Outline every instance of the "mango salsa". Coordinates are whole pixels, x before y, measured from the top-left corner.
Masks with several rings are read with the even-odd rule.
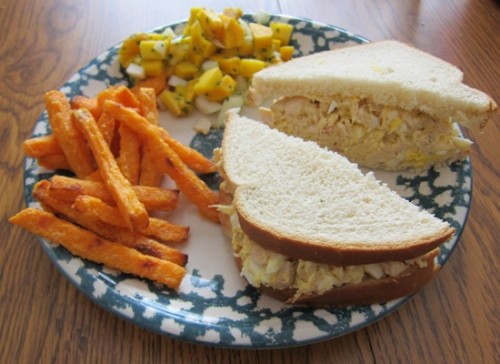
[[[223,101],[225,99],[230,96],[234,93],[236,89],[237,83],[230,75],[224,75],[214,88],[207,93],[207,97],[210,101],[219,102]]]
[[[157,89],[158,99],[173,115],[181,117],[190,113],[197,97],[202,96],[205,104],[210,103],[210,110],[215,110],[218,103],[222,111],[229,100],[244,100],[244,94],[253,75],[262,69],[291,59],[296,49],[290,44],[293,26],[282,22],[273,22],[268,25],[263,20],[248,21],[240,8],[227,8],[220,14],[203,7],[192,7],[188,21],[183,30],[177,33],[169,27],[160,33],[138,33],[132,35],[124,41],[118,52],[119,62],[134,83],[147,82],[150,78],[166,77],[165,89]]]
[[[272,47],[273,37],[273,33],[272,29],[266,26],[256,23],[250,23],[249,26],[252,33],[254,45],[255,49],[263,49]]]
[[[289,24],[285,23],[279,23],[275,22],[277,23],[271,23],[270,26],[271,29],[273,34],[273,38],[281,41],[281,46],[285,46],[289,45],[291,37],[291,35],[293,31],[293,26]]]
[[[240,74],[244,76],[245,77],[249,78],[255,73],[265,68],[266,67],[266,63],[264,61],[255,59],[242,59],[240,65]]]
[[[194,91],[197,95],[201,94],[205,94],[214,89],[218,82],[222,79],[223,75],[221,71],[218,67],[216,67],[206,71],[200,76],[198,80],[194,86]]]

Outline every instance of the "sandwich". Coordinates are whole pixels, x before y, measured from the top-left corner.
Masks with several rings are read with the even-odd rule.
[[[227,116],[221,147],[215,150],[214,158],[221,176],[219,210],[222,225],[230,238],[236,262],[242,276],[259,291],[287,303],[328,306],[364,305],[383,302],[417,293],[434,275],[438,269],[435,259],[441,245],[455,233],[450,225],[401,197],[375,178],[372,172],[362,173],[358,166],[339,154],[321,147],[316,143],[287,135],[260,122],[239,115],[230,110]]]
[[[267,124],[288,134],[315,141],[322,146],[340,153],[361,166],[372,169],[397,170],[422,170],[434,166],[446,165],[464,159],[469,153],[472,142],[462,136],[458,126],[475,129],[483,127],[497,110],[497,105],[488,95],[462,83],[463,73],[453,65],[411,46],[392,40],[388,40],[326,51],[294,59],[286,63],[265,69],[255,74],[249,92],[248,101],[251,106],[269,106],[261,108],[261,118]]]

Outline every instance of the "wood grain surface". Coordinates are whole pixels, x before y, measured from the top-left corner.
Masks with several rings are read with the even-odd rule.
[[[372,40],[396,39],[413,44],[456,65],[465,72],[465,82],[488,93],[500,102],[500,6],[498,1],[488,0],[392,1],[300,0],[250,1],[140,1],[2,0],[0,4],[0,353],[0,363],[318,363],[500,363],[499,259],[500,217],[499,207],[500,137],[498,116],[481,131],[466,132],[475,142],[471,156],[473,168],[473,200],[467,223],[457,248],[438,276],[420,293],[395,313],[363,329],[336,339],[306,346],[275,350],[232,350],[192,344],[151,333],[114,316],[89,300],[61,275],[43,252],[35,237],[8,224],[8,218],[24,207],[22,141],[30,136],[35,121],[43,109],[43,92],[59,87],[90,60],[134,32],[143,31],[186,18],[192,6],[203,6],[220,11],[227,6],[239,6],[247,12],[265,11],[300,16],[341,27]]]

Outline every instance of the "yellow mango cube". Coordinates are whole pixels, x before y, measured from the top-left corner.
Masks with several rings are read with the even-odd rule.
[[[273,39],[272,44],[273,42],[273,50],[278,51],[280,50],[281,46],[281,40],[277,39]]]
[[[253,59],[242,59],[240,63],[240,74],[245,77],[250,79],[253,75],[253,74],[265,68],[267,63],[261,60]]]
[[[236,89],[237,83],[231,76],[225,75],[217,84],[212,90],[207,93],[207,98],[211,101],[218,102],[222,101],[228,97],[233,94]]]
[[[253,37],[253,44],[256,49],[262,49],[267,48],[272,46],[273,32],[271,28],[260,24],[254,23],[248,23]]]
[[[222,21],[220,17],[212,10],[202,9],[197,14],[197,19],[203,30],[204,34],[211,38],[222,39],[224,31],[224,26]]]
[[[205,57],[199,54],[189,52],[187,57],[189,61],[195,65],[196,67],[200,68],[203,63],[206,59]]]
[[[245,45],[237,48],[237,55],[241,57],[249,57],[253,55],[254,51],[254,49],[253,42],[247,42],[249,43],[245,43]]]
[[[184,60],[185,59],[188,52],[190,46],[188,43],[182,42],[174,42],[176,43],[171,43],[171,44],[168,51],[168,56],[169,62],[172,66]]]
[[[198,79],[198,80],[194,86],[194,94],[198,95],[207,93],[213,89],[221,79],[222,79],[223,75],[219,67],[214,67],[204,72]]]
[[[169,40],[161,39],[163,40],[145,40],[141,41],[139,45],[141,57],[146,60],[161,60],[166,59],[167,52]]]
[[[203,33],[203,30],[199,22],[197,22],[192,25],[191,30],[191,41],[189,51],[194,54],[198,54],[206,58],[212,55],[216,50],[216,46],[205,37]]]
[[[194,78],[196,74],[197,74],[199,70],[197,66],[191,62],[187,61],[182,61],[175,65],[173,74],[185,80],[188,80]]]
[[[279,39],[281,41],[281,45],[285,46],[289,45],[291,37],[293,30],[293,26],[289,24],[283,23],[272,23],[271,22],[270,27],[272,31],[274,40],[275,39]]]
[[[190,16],[188,20],[188,24],[187,25],[189,26],[196,22],[198,19],[198,14],[205,9],[201,7],[194,7],[190,9]]]
[[[294,47],[292,46],[284,46],[280,48],[280,54],[281,58],[283,61],[287,61],[291,59],[293,55],[294,51]]]
[[[274,50],[272,46],[265,48],[260,49],[262,48],[255,49],[254,53],[254,57],[259,60],[267,61],[271,61],[275,56]]]
[[[183,95],[177,91],[173,92],[167,89],[165,90],[159,95],[159,99],[166,108],[174,115],[178,117],[186,115],[190,113],[192,109],[192,105],[186,101]]]
[[[224,30],[223,36],[220,40],[222,44],[225,48],[233,48],[243,46],[245,43],[245,31],[237,19],[224,15],[220,15],[221,19],[224,25]]]
[[[242,16],[243,12],[241,8],[226,8],[224,9],[223,10],[223,15],[234,18],[234,19],[238,19]]]
[[[239,74],[240,70],[240,65],[241,59],[238,57],[234,56],[230,57],[223,56],[219,56],[214,58],[218,63],[219,67],[224,73],[235,76]]]
[[[176,116],[181,116],[182,114],[181,104],[180,104],[178,99],[176,99],[175,93],[168,90],[164,90],[159,96],[159,99],[162,103],[170,112]]]
[[[118,52],[119,61],[121,65],[125,68],[140,54],[140,50],[139,45],[140,41],[148,39],[148,35],[144,33],[139,33],[131,36],[124,41]]]
[[[141,64],[144,69],[146,77],[154,77],[160,75],[164,70],[164,66],[162,61],[160,60],[142,60]]]

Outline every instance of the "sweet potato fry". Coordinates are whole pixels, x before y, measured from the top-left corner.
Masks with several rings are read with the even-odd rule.
[[[142,153],[138,185],[157,187],[160,185],[163,177],[163,173],[161,169],[157,168],[157,157],[153,150],[149,141],[143,143]]]
[[[80,195],[75,200],[72,206],[78,212],[87,214],[95,219],[114,226],[125,228],[127,227],[120,213],[116,207],[107,204],[98,198],[87,195]],[[164,242],[178,242],[185,241],[188,236],[189,228],[186,226],[176,225],[160,219],[152,217],[151,216],[147,228],[139,229],[138,232],[143,235],[158,239]]]
[[[87,176],[86,176],[84,180],[88,181],[103,182],[101,175],[99,170],[97,169],[92,173]]]
[[[47,169],[56,170],[67,170],[71,171],[71,168],[64,154],[60,153],[56,154],[52,154],[43,156],[41,156],[37,159],[39,165]]]
[[[112,240],[138,250],[144,253],[161,259],[168,260],[180,265],[185,266],[187,262],[187,256],[178,250],[167,246],[138,233],[128,231],[128,230],[107,224],[95,218],[94,214],[87,213],[86,211],[80,212],[73,208],[72,204],[58,199],[50,190],[50,182],[44,180],[37,183],[33,190],[33,196],[41,203],[45,210],[62,215],[67,219],[89,230],[106,239]]]
[[[175,139],[164,129],[159,128],[159,132],[162,138],[179,156],[182,161],[190,168],[195,172],[201,174],[214,173],[217,169],[215,164],[210,160],[194,149],[187,146]]]
[[[102,113],[104,104],[107,100],[111,100],[128,107],[138,109],[140,108],[140,104],[137,98],[134,94],[130,89],[123,85],[116,86],[112,86],[103,91],[98,94],[97,99],[98,107]]]
[[[130,127],[130,128],[150,141],[152,146],[157,153],[163,157],[157,161],[163,169],[174,181],[181,192],[191,201],[196,204],[201,214],[206,217],[215,222],[219,222],[218,214],[214,206],[217,202],[218,198],[216,193],[209,188],[196,174],[185,165],[179,157],[163,139],[159,131],[164,130],[151,124],[135,110],[123,106],[113,101],[106,101],[104,105],[104,111],[110,114],[116,119]]]
[[[143,144],[139,180],[139,185],[154,186],[159,186],[161,182],[163,174],[162,171],[156,168],[156,157],[151,148],[150,143],[146,140]],[[140,112],[152,125],[159,125],[159,117],[155,91],[151,88],[146,88],[142,87],[135,93],[141,105]]]
[[[73,254],[124,272],[132,274],[164,284],[173,289],[178,288],[185,274],[185,268],[172,262],[145,255],[135,250],[122,245],[99,237],[95,234],[66,221],[60,219],[51,213],[33,208],[27,208],[10,218],[10,222],[55,243],[61,244]]]
[[[136,93],[142,88],[150,88],[154,89],[156,95],[158,95],[166,88],[167,84],[167,75],[163,73],[155,77],[151,77],[144,80],[139,81],[130,89],[135,93]]]
[[[164,220],[152,217],[150,217],[150,222],[148,226],[142,233],[147,236],[155,238],[163,242],[170,243],[176,243],[184,241],[188,238],[189,231],[189,227],[181,225],[173,224]]]
[[[98,103],[96,98],[87,97],[82,95],[77,95],[72,98],[71,103],[71,108],[76,110],[77,109],[84,108],[91,112],[95,119],[99,119],[101,113],[99,108]]]
[[[35,137],[25,140],[23,144],[24,153],[28,156],[36,158],[43,156],[57,154],[63,154],[62,150],[54,135],[47,135],[45,136]]]
[[[159,115],[158,111],[155,91],[153,88],[149,88],[141,87],[136,93],[137,98],[140,103],[140,113],[151,123],[155,125],[159,125]]]
[[[127,126],[122,123],[119,128],[120,142],[119,158],[117,159],[117,163],[124,177],[133,185],[137,185],[139,181],[140,165],[141,161],[140,148],[141,144],[136,134]]]
[[[115,129],[116,123],[114,119],[106,113],[102,113],[98,119],[95,120],[97,120],[97,124],[107,144],[110,146],[112,145],[113,139],[115,135]]]
[[[114,200],[102,182],[89,181],[58,175],[51,177],[51,189],[58,198],[73,203],[77,196],[84,194],[94,196],[109,204],[114,203]],[[146,206],[147,210],[154,211],[173,211],[177,207],[179,199],[179,192],[175,190],[154,187],[142,186],[132,186],[140,201]]]
[[[83,178],[95,169],[93,163],[91,154],[80,131],[74,125],[71,115],[70,105],[63,93],[59,91],[54,90],[45,93],[45,102],[50,124],[52,131],[66,158],[68,163],[71,168],[79,178]]]
[[[119,168],[94,119],[88,110],[84,109],[80,109],[73,112],[75,117],[76,124],[82,132],[88,142],[98,166],[102,179],[127,223],[128,228],[132,231],[137,228],[145,228],[149,222],[148,213],[145,207],[139,200],[129,181],[124,177]]]

